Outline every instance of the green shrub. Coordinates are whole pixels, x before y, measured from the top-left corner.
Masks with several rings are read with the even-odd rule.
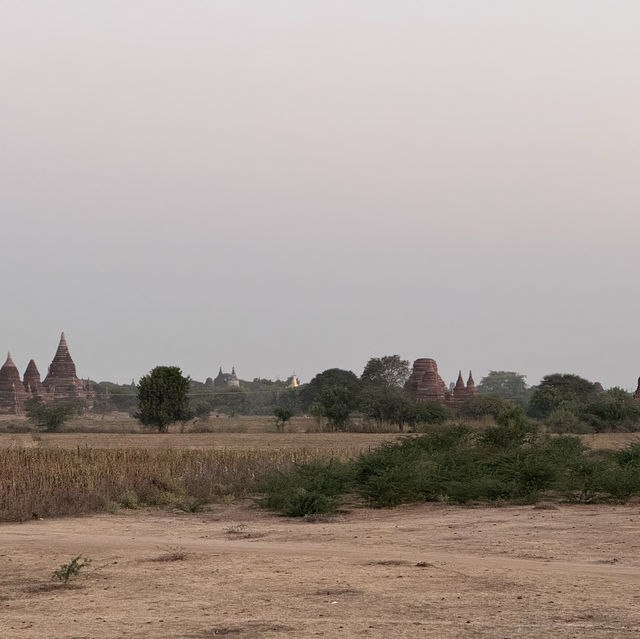
[[[586,434],[595,432],[593,426],[584,422],[573,412],[565,408],[559,408],[552,411],[550,415],[544,420],[550,432],[557,433],[563,433]]]
[[[544,494],[562,495],[572,501],[586,503],[601,500],[623,500],[640,493],[640,443],[613,453],[586,451],[579,438],[570,436],[541,436],[516,406],[498,415],[499,424],[476,435],[463,424],[438,428],[425,435],[410,437],[361,454],[352,461],[300,465],[291,473],[273,476],[262,484],[262,504],[291,516],[335,512],[345,494],[354,493],[371,507],[389,507],[405,503],[442,500],[461,503],[477,500],[522,502],[533,503]]]
[[[60,567],[53,571],[53,578],[61,582],[66,585],[70,580],[78,575],[81,569],[91,564],[91,559],[87,558],[83,558],[79,555],[71,559],[72,560],[67,564],[62,564]]]
[[[333,460],[327,463],[315,462],[299,465],[289,474],[279,473],[268,478],[259,484],[257,488],[265,496],[257,502],[264,507],[277,510],[288,516],[300,516],[335,512],[339,504],[339,496],[347,491],[352,479],[352,469],[349,463]]]

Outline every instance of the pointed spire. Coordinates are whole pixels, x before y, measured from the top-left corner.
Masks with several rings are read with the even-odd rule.
[[[638,383],[637,388],[633,396],[634,398],[635,399],[640,400],[640,376],[638,379]]]
[[[460,369],[459,374],[454,388],[454,392],[458,390],[463,390],[466,388],[463,379]]]
[[[11,355],[9,351],[7,354],[7,358],[3,367],[8,367],[17,368],[11,357]]]
[[[472,373],[470,370],[467,383],[467,387],[475,387],[475,383],[472,374]]]
[[[31,359],[29,362],[24,374],[24,378],[33,377],[41,377],[34,359]]]
[[[61,355],[69,355],[69,351],[64,332],[62,332],[61,335],[57,351],[56,356]]]

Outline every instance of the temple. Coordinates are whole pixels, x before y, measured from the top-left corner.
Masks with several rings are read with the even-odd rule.
[[[637,387],[635,392],[633,395],[633,399],[639,401],[640,401],[640,378],[639,376]]]
[[[421,358],[414,361],[411,375],[406,385],[407,389],[418,403],[433,401],[449,405],[462,403],[476,396],[478,392],[471,372],[465,385],[465,383],[460,370],[457,381],[451,390],[448,390],[444,381],[439,374],[436,360],[428,358]]]
[[[219,372],[215,379],[208,377],[205,382],[205,386],[213,386],[218,387],[227,386],[238,387],[240,386],[240,382],[235,371],[235,367],[232,367],[232,373],[224,373],[221,366]]]
[[[83,381],[77,377],[75,365],[70,354],[64,333],[62,333],[58,347],[45,379],[41,381],[40,374],[33,358],[29,361],[22,380],[17,368],[9,353],[5,363],[0,369],[0,413],[20,415],[24,413],[26,401],[33,397],[39,397],[45,402],[51,402],[56,400],[71,401],[78,399],[85,400],[91,407],[94,397],[93,389],[89,380]]]

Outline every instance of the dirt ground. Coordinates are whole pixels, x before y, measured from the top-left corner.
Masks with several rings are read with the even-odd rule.
[[[520,639],[597,637],[615,639],[640,636],[640,505],[467,507],[427,504],[388,510],[357,509],[328,521],[307,522],[277,517],[241,503],[196,514],[137,511],[0,526],[0,636],[4,639],[191,638],[406,637]],[[56,587],[51,580],[51,571],[80,552],[94,560],[69,587]]]

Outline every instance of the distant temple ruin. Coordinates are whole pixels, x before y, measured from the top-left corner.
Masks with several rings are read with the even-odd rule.
[[[220,387],[224,386],[239,387],[240,383],[239,379],[236,374],[234,366],[231,373],[224,373],[221,366],[219,372],[215,379],[208,377],[205,382],[205,386],[211,386]]]
[[[636,390],[633,396],[634,400],[636,400],[640,401],[640,376],[638,379],[638,382]]]
[[[449,390],[439,374],[436,361],[429,358],[422,358],[414,361],[412,372],[406,386],[407,389],[418,403],[433,401],[443,404],[459,404],[478,395],[477,389],[471,371],[466,384],[465,384],[460,370],[456,384]]]
[[[47,377],[41,381],[39,372],[33,358],[29,361],[22,381],[17,368],[9,353],[5,363],[0,369],[0,413],[22,415],[25,409],[25,402],[32,397],[39,397],[45,402],[51,402],[55,400],[67,400],[84,399],[91,407],[94,397],[93,389],[89,380],[83,381],[77,377],[75,365],[69,352],[64,333],[62,333],[56,353],[48,369]]]

